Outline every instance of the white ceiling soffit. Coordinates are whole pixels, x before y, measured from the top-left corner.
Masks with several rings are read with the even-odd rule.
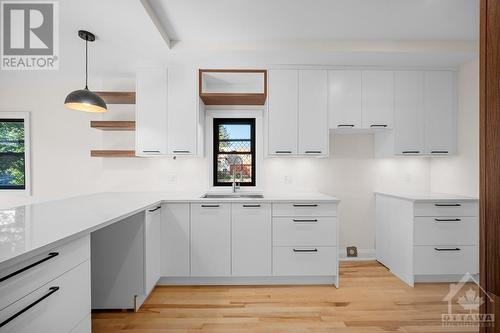
[[[285,0],[140,0],[148,1],[155,18],[171,40],[182,41],[185,45],[196,44],[206,45],[211,43],[219,46],[236,43],[264,44],[275,43],[279,44],[296,41],[359,40],[424,41],[471,41],[479,39],[479,0]]]

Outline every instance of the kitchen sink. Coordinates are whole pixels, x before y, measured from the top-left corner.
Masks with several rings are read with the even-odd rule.
[[[207,193],[202,196],[202,198],[212,199],[223,198],[244,198],[253,199],[264,198],[264,194],[246,193],[218,193],[220,194],[214,193]]]

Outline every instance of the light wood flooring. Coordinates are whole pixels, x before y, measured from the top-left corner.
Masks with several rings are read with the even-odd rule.
[[[160,286],[155,289],[139,312],[101,312],[93,314],[93,333],[152,333],[167,332],[190,333],[221,332],[228,333],[245,332],[288,332],[292,333],[321,332],[364,333],[397,332],[429,333],[442,332],[479,332],[475,327],[443,327],[441,323],[441,314],[447,312],[447,304],[441,300],[448,293],[449,287],[448,283],[417,284],[415,288],[409,287],[392,275],[385,267],[374,261],[341,263],[340,289],[332,286]],[[460,312],[458,304],[453,312]],[[476,287],[472,284],[463,289]]]

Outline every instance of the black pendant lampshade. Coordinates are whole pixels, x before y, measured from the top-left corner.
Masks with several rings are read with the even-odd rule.
[[[91,33],[87,31],[82,30],[78,31],[78,36],[84,40],[85,40],[85,45],[86,53],[85,60],[86,58],[85,67],[86,71],[85,82],[85,88],[80,90],[72,91],[66,98],[64,104],[67,108],[80,111],[98,113],[102,113],[107,111],[107,106],[103,99],[88,89],[88,42],[92,42],[95,41],[95,36]]]

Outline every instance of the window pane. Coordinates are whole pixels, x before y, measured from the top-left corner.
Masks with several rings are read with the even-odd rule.
[[[231,183],[233,178],[233,170],[236,175],[236,181],[244,183],[252,183],[252,156],[249,154],[218,154],[217,173],[217,181],[224,183]]]
[[[219,127],[219,139],[242,139],[251,140],[251,126],[248,124],[220,124]]]
[[[24,131],[24,121],[21,119],[0,119],[0,189],[25,189],[25,154]]]

